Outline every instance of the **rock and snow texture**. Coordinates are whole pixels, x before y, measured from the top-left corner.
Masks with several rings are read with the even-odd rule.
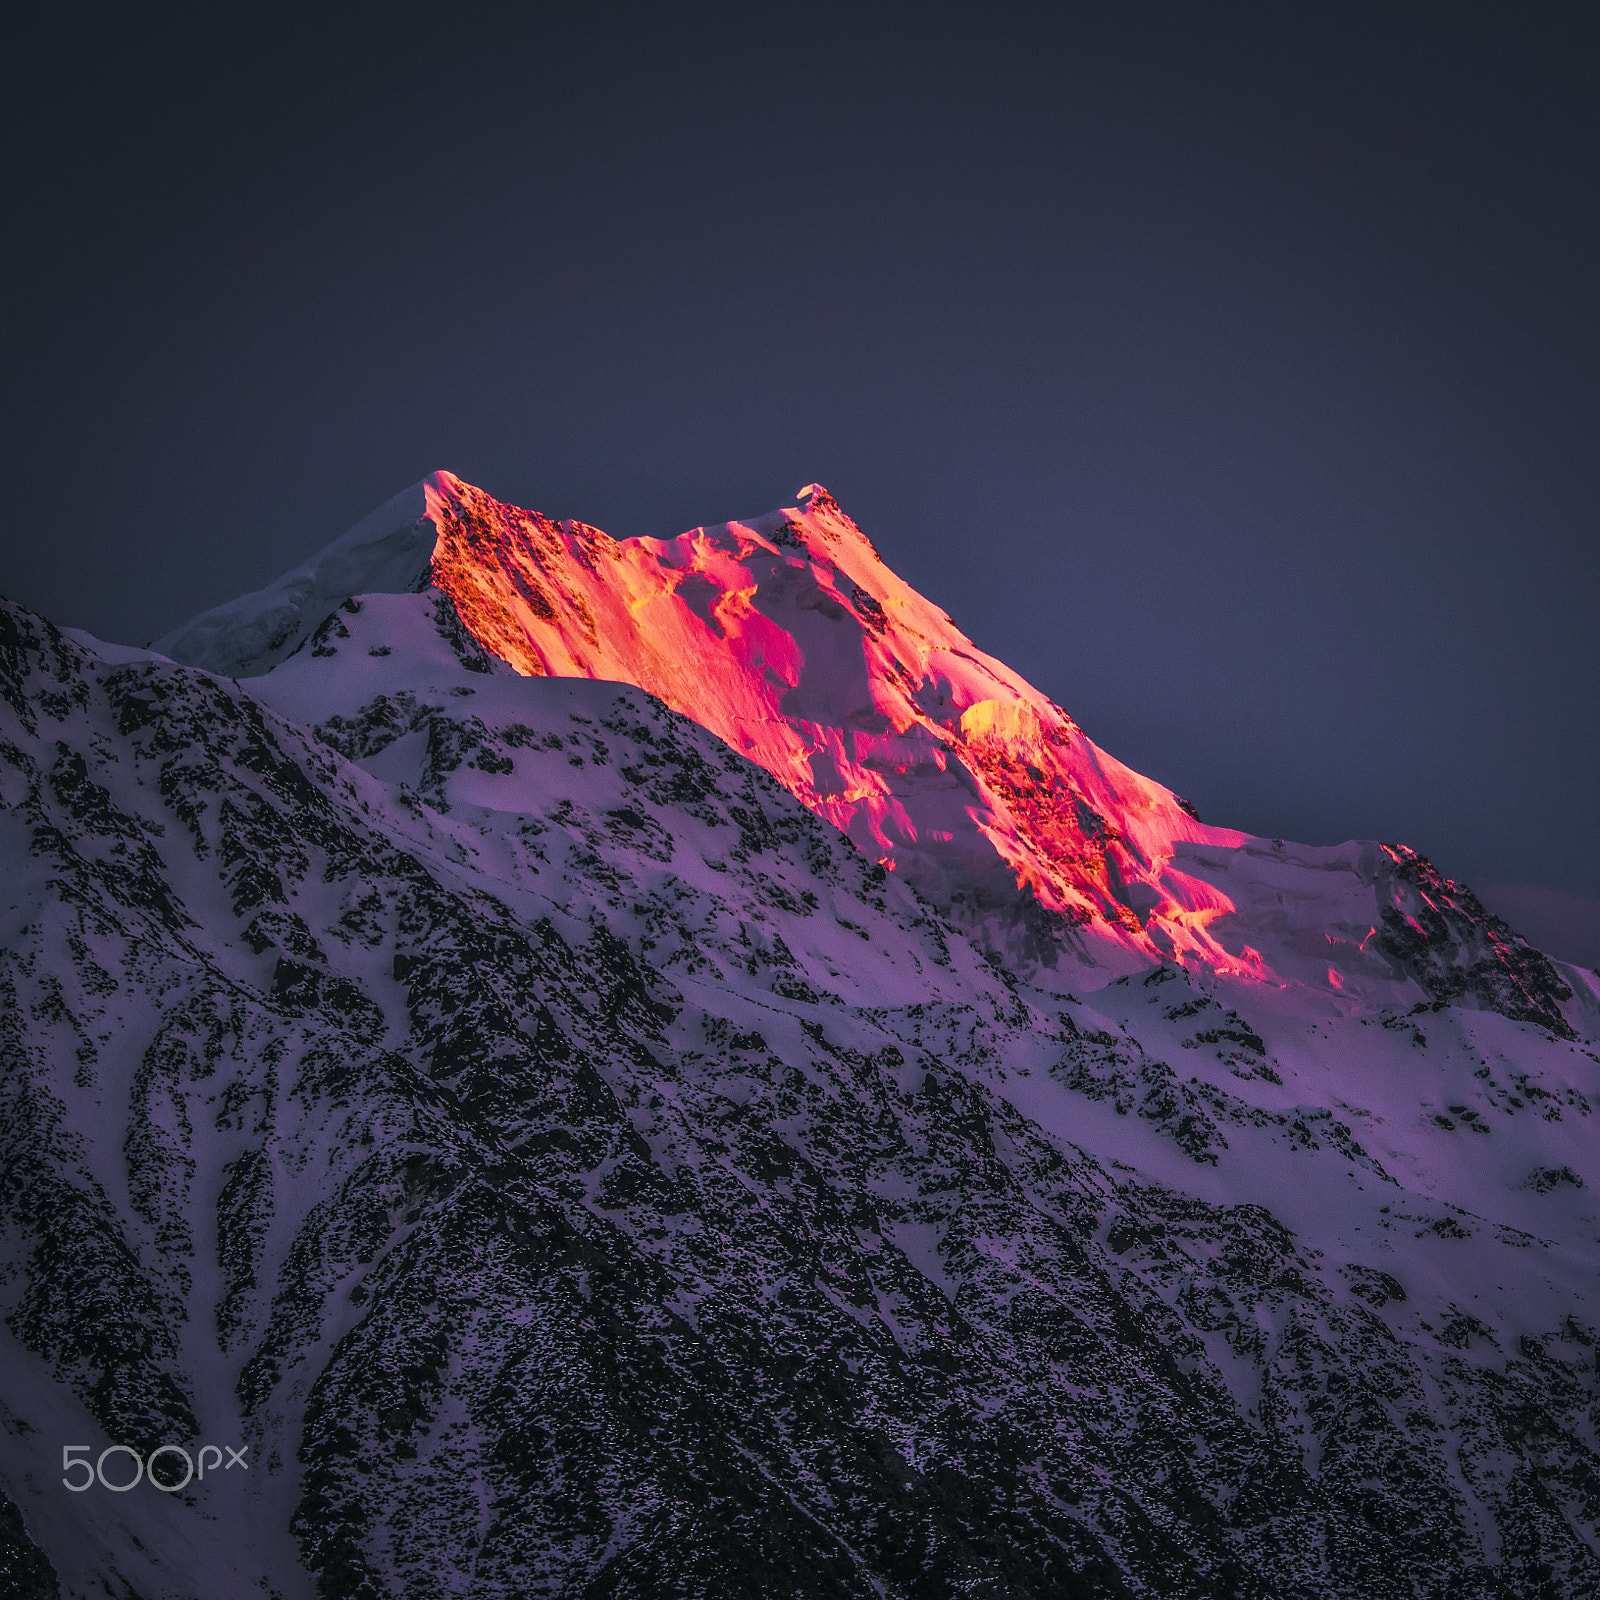
[[[147,655],[66,637],[18,608],[0,608],[0,1093],[0,1492],[0,1574],[41,1594],[361,1596],[811,1596],[1558,1597],[1600,1595],[1599,1288],[1600,979],[1549,963],[1411,852],[1372,844],[1317,851],[1201,826],[1162,788],[1128,773],[892,576],[820,491],[775,516],[654,543],[543,522],[440,474],[271,589],[200,619]],[[63,1490],[61,1445],[247,1443],[257,1470],[175,1494]]]
[[[1040,978],[1069,954],[1067,985],[1085,960],[1114,976],[1162,958],[1253,979],[1308,985],[1367,1004],[1402,1001],[1397,973],[1435,997],[1465,998],[1548,1023],[1558,1020],[1564,986],[1545,961],[1474,903],[1457,909],[1440,879],[1421,882],[1412,857],[1371,843],[1309,851],[1200,823],[1183,801],[1095,747],[1061,708],[966,638],[948,616],[901,581],[823,487],[808,485],[793,505],[747,521],[694,529],[674,540],[613,539],[595,528],[519,510],[442,471],[391,501],[325,551],[266,590],[203,615],[155,647],[181,661],[241,677],[263,673],[309,637],[347,594],[437,589],[479,645],[520,673],[636,683],[758,763],[809,807],[1013,964]],[[1393,958],[1427,918],[1449,923],[1447,939],[1430,933],[1425,972]]]

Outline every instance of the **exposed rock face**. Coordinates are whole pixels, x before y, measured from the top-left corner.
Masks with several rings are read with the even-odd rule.
[[[1535,1022],[1565,1037],[1575,1037],[1560,1008],[1574,996],[1549,959],[1529,946],[1504,921],[1488,912],[1470,889],[1444,878],[1430,862],[1405,846],[1383,846],[1394,865],[1382,874],[1379,894],[1383,923],[1379,946],[1436,1001],[1457,1002],[1466,996],[1513,1019]]]
[[[0,1496],[0,1591],[19,1600],[59,1600],[60,1590],[48,1560],[28,1536],[18,1507]]]
[[[1600,1594],[1595,1263],[1600,1000],[1409,852],[1366,844],[1319,851],[1202,827],[1172,796],[1108,761],[1035,691],[976,656],[923,693],[957,645],[905,597],[829,500],[659,544],[542,522],[442,480],[400,501],[263,598],[191,626],[183,647],[246,681],[64,636],[20,609],[0,608],[0,1028],[3,1032],[0,1312],[0,1570],[41,1594],[538,1595],[1561,1597]],[[62,1489],[61,1446],[247,1446],[251,1468],[165,1494]],[[971,834],[926,844],[923,787],[961,796]],[[377,545],[390,587],[338,589]],[[699,692],[705,725],[671,707]]]

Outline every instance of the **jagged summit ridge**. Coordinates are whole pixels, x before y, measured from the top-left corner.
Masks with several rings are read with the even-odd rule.
[[[1113,963],[1198,952],[1215,968],[1252,967],[1253,958],[1224,951],[1204,930],[1226,899],[1171,873],[1172,843],[1183,838],[1229,847],[1245,836],[1200,826],[1171,794],[1093,747],[1061,708],[964,636],[948,616],[901,581],[825,487],[808,484],[792,505],[746,520],[696,528],[674,539],[614,539],[592,526],[510,506],[442,471],[390,501],[340,540],[268,588],[205,614],[155,646],[172,658],[234,676],[258,676],[291,656],[347,595],[436,588],[450,599],[464,627],[487,650],[525,676],[591,676],[639,684],[755,760],[864,851],[962,921],[990,921],[999,940],[1032,961],[1054,962],[1063,937]]]
[[[342,600],[354,594],[418,591],[432,582],[435,556],[448,527],[459,521],[459,508],[479,507],[490,498],[449,471],[438,470],[391,497],[329,545],[270,584],[208,610],[151,643],[150,649],[186,664],[235,677],[263,674],[296,650]],[[538,514],[493,502],[514,528],[548,533],[559,528],[590,540],[609,537],[579,522],[557,523]],[[858,537],[864,538],[823,486],[812,483],[797,491],[796,502],[819,514],[829,513]],[[538,669],[525,663],[523,670],[538,676]]]
[[[1026,972],[1071,977],[1085,961],[1115,974],[1171,959],[1226,978],[1312,987],[1331,1004],[1409,1004],[1445,996],[1559,1026],[1566,989],[1545,960],[1447,890],[1411,882],[1394,851],[1366,842],[1313,850],[1201,823],[1184,801],[1097,748],[1059,705],[970,641],[945,613],[898,578],[826,488],[811,483],[788,505],[754,518],[695,528],[673,539],[615,539],[590,525],[513,507],[443,471],[391,500],[331,546],[266,589],[204,614],[156,646],[176,660],[260,682],[262,696],[308,725],[357,714],[375,694],[401,688],[399,637],[367,640],[369,653],[399,654],[389,675],[354,665],[327,629],[349,596],[434,590],[478,647],[521,676],[589,677],[638,684],[758,763],[862,850]],[[1450,930],[1420,951],[1408,947],[1418,914],[1443,918]]]

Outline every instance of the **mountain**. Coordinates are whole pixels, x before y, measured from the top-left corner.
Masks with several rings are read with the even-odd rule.
[[[519,675],[600,678],[639,685],[749,757],[928,901],[1044,984],[1066,955],[1065,983],[1078,984],[1084,963],[1116,976],[1165,959],[1247,979],[1293,983],[1381,1002],[1461,996],[1560,1029],[1562,985],[1543,961],[1408,852],[1369,844],[1313,851],[1202,824],[1186,802],[1097,749],[1061,708],[967,639],[947,616],[898,579],[825,489],[810,484],[792,508],[663,540],[624,539],[505,505],[447,473],[438,473],[388,503],[331,547],[266,590],[204,614],[154,646],[176,660],[240,678],[268,672],[307,645],[312,661],[338,641],[338,606],[348,595],[432,590],[448,599],[468,635]],[[361,679],[305,663],[275,674],[264,697],[297,720],[319,726],[363,697],[404,690],[407,670],[398,665]],[[1425,919],[1443,920],[1417,944]]]
[[[267,590],[216,609],[143,652],[60,631],[13,605],[0,610],[1,1027],[4,1031],[0,1569],[18,1593],[330,1596],[807,1596],[1564,1597],[1600,1594],[1597,1422],[1600,977],[1541,955],[1430,864],[1400,845],[1297,846],[1202,824],[1180,799],[1099,751],[1064,713],[898,580],[823,489],[771,514],[657,542],[551,521],[437,473]],[[243,1451],[177,1492],[63,1488],[62,1447]]]

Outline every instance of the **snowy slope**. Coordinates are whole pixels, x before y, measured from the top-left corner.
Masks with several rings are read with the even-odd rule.
[[[945,614],[898,579],[825,489],[811,484],[792,507],[662,540],[614,540],[596,529],[508,506],[448,473],[434,473],[272,588],[201,617],[156,646],[176,659],[244,677],[266,670],[312,633],[345,595],[438,588],[483,648],[524,675],[588,676],[638,684],[748,756],[875,859],[1036,979],[1068,963],[1059,981],[1070,988],[1085,962],[1113,976],[1164,958],[1270,984],[1295,983],[1372,1005],[1461,998],[1550,1024],[1557,1021],[1565,987],[1543,958],[1409,854],[1366,843],[1309,851],[1200,823],[1178,797],[1101,752],[1052,701],[969,641]],[[1426,919],[1437,921],[1424,951],[1412,948]]]
[[[1368,844],[1318,851],[1201,826],[900,587],[819,493],[773,518],[650,543],[543,524],[439,476],[279,584],[161,643],[209,670],[61,634],[17,608],[0,609],[0,1027],[3,1031],[0,1484],[26,1532],[0,1518],[0,1574],[38,1556],[68,1594],[576,1595],[1571,1596],[1600,1594],[1597,1404],[1600,998],[1593,975],[1550,964],[1409,851]],[[167,1496],[60,1488],[61,1444],[248,1442],[257,1472]],[[1136,902],[1182,874],[1205,917]],[[909,740],[951,784],[895,770]],[[1039,766],[1025,796],[1006,762]]]

